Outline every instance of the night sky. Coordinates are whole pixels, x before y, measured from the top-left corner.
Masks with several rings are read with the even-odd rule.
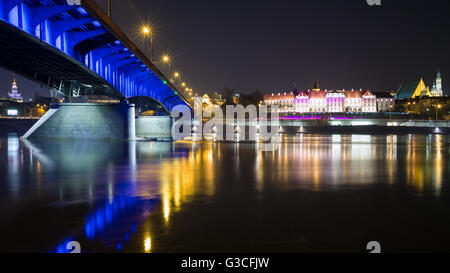
[[[139,34],[139,26],[144,22],[152,22],[155,26],[155,57],[166,53],[173,59],[173,67],[181,73],[182,80],[197,91],[220,91],[227,87],[246,93],[257,89],[267,93],[291,90],[295,83],[299,89],[310,89],[316,79],[324,89],[360,88],[382,91],[397,89],[402,80],[414,80],[422,76],[430,87],[438,69],[442,72],[444,91],[449,95],[450,87],[450,20],[449,16],[450,5],[448,0],[382,0],[382,7],[370,6],[363,0],[190,0],[113,0],[113,19],[140,47],[148,52],[148,45]],[[19,89],[29,98],[37,91],[48,96],[46,91],[18,76]],[[11,73],[0,70],[0,96],[6,96],[12,79]],[[106,0],[96,0],[100,5],[105,6]]]

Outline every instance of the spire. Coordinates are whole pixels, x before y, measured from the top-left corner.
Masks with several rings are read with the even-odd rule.
[[[316,80],[314,84],[314,89],[312,90],[320,90],[320,87],[318,81]]]
[[[8,96],[11,98],[19,100],[22,100],[23,98],[22,94],[18,91],[18,89],[16,81],[16,75],[14,74],[13,82],[12,85],[11,92],[8,92]]]
[[[441,77],[441,75],[439,70],[438,69],[437,78],[440,79]]]

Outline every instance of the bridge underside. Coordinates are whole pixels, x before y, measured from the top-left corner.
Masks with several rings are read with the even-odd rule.
[[[22,31],[16,31],[14,26],[0,20],[0,66],[19,74],[31,80],[39,83],[53,90],[58,90],[68,97],[72,96],[74,90],[79,91],[79,95],[104,95],[122,99],[125,97],[99,75],[82,64],[74,62],[71,57],[61,52],[56,48]]]
[[[139,96],[150,97],[160,102],[169,112],[174,106],[182,104],[189,106],[185,98],[167,78],[107,15],[102,10],[93,0],[82,0],[80,5],[69,5],[67,0],[0,0],[0,66],[15,72],[50,88],[52,92],[59,93],[67,97],[89,95],[103,95],[121,99]]]

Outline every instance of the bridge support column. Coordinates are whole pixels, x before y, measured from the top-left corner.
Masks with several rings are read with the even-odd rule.
[[[172,122],[173,122],[172,117],[168,116],[141,116],[136,119],[136,135],[139,139],[139,137],[146,137],[155,138],[163,140],[172,140],[171,134]]]
[[[128,135],[128,140],[135,140],[136,138],[136,126],[135,109],[135,105],[133,104],[129,104],[129,105],[127,113],[127,120],[128,130],[127,137]]]
[[[52,104],[51,110],[26,133],[22,138],[60,139],[98,139],[121,140],[131,140],[135,139],[135,128],[134,105],[124,102],[119,104],[74,103]]]

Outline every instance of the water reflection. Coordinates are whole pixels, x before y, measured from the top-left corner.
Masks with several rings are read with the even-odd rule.
[[[142,200],[138,198],[122,196],[118,196],[109,201],[100,202],[96,205],[96,209],[87,215],[84,225],[84,233],[78,231],[68,237],[51,252],[61,253],[68,253],[72,250],[67,248],[68,242],[77,240],[83,246],[88,248],[92,245],[97,245],[106,246],[121,252],[125,243],[129,241],[131,236],[136,233],[137,227],[143,218],[139,217],[141,212],[145,212],[149,213],[159,201],[157,200]],[[145,251],[150,251],[150,244],[146,244]]]
[[[296,194],[300,191],[327,192],[354,190],[370,192],[374,185],[381,185],[386,190],[394,193],[400,188],[419,196],[441,197],[448,175],[448,137],[444,135],[384,135],[281,135],[279,149],[270,152],[262,151],[258,143],[241,143],[195,142],[181,141],[176,143],[83,141],[79,142],[51,141],[24,141],[13,134],[0,141],[1,181],[0,202],[4,220],[0,226],[0,233],[4,238],[1,250],[38,251],[67,252],[66,246],[69,241],[78,240],[85,252],[131,251],[136,252],[171,251],[181,246],[171,240],[189,234],[182,226],[201,229],[201,223],[208,220],[191,212],[191,207],[198,203],[202,207],[225,200],[230,204],[218,210],[225,215],[237,213],[232,204],[234,200],[247,200],[252,208],[254,197],[271,204],[275,210],[283,207],[270,199],[279,193]],[[34,243],[21,241],[20,235],[14,231],[21,218],[32,219],[37,207],[39,212],[39,222],[43,227],[34,229],[36,235],[46,239],[47,245],[38,240]],[[19,206],[10,210],[7,204],[12,201]],[[51,229],[44,229],[47,222],[52,224]],[[179,220],[189,214],[192,219]],[[271,225],[287,225],[274,221]]]

